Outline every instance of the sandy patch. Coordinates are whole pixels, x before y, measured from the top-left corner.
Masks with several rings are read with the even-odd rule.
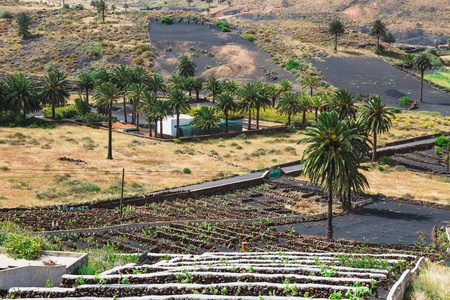
[[[342,12],[345,14],[349,17],[354,20],[357,19],[361,19],[363,13],[360,7],[356,6],[352,6]]]
[[[216,57],[222,61],[227,64],[254,64],[254,59],[251,57],[259,54],[257,53],[252,53],[244,49],[238,45],[229,45],[222,47],[214,47],[213,50],[216,54]]]
[[[213,76],[220,78],[227,78],[246,77],[251,76],[254,71],[256,71],[256,67],[254,65],[250,64],[234,64],[232,65],[224,65],[213,68],[203,72],[202,77],[207,78],[209,78]]]

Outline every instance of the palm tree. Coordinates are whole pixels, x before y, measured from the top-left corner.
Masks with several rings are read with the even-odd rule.
[[[200,92],[203,88],[204,84],[204,82],[203,78],[194,78],[192,84],[193,91],[197,92],[196,93],[196,101],[199,101],[199,96]]]
[[[299,104],[299,101],[297,96],[290,92],[286,92],[281,95],[281,96],[276,108],[277,109],[277,113],[282,114],[287,114],[288,116],[288,124],[286,125],[290,126],[291,124],[291,116],[296,116],[294,115],[301,112],[301,108]]]
[[[190,58],[186,55],[181,55],[178,62],[177,63],[175,68],[176,68],[177,75],[178,75],[184,78],[190,77],[194,76],[197,69],[197,66],[195,62]]]
[[[139,129],[139,125],[137,109],[137,103],[138,103],[140,99],[142,94],[146,91],[146,89],[144,85],[139,83],[133,83],[128,86],[128,90],[126,94],[132,101],[133,102],[132,115],[132,124],[136,124]]]
[[[302,83],[302,86],[304,89],[309,88],[310,90],[310,95],[312,98],[313,94],[313,88],[315,88],[319,86],[319,81],[317,77],[313,76],[308,76],[310,77],[305,78]]]
[[[193,90],[193,80],[189,77],[188,77],[184,79],[182,84],[183,90],[187,91],[189,95],[190,98]]]
[[[377,50],[379,47],[379,43],[380,37],[385,35],[386,33],[386,27],[384,23],[380,20],[378,19],[373,22],[371,27],[370,34],[372,36],[376,36],[377,40]]]
[[[268,95],[272,100],[272,107],[275,107],[276,103],[276,99],[280,96],[281,92],[281,88],[278,85],[274,84],[272,85],[270,85],[267,90]]]
[[[215,103],[215,95],[219,93],[221,88],[221,85],[219,80],[217,80],[217,78],[213,76],[207,81],[206,85],[206,89],[210,91],[212,91],[211,92],[213,96],[213,103]]]
[[[345,31],[343,23],[339,20],[335,20],[331,22],[329,28],[329,33],[335,36],[335,44],[334,51],[337,51],[338,37],[339,36],[343,34],[344,34]]]
[[[342,89],[335,92],[332,97],[331,102],[331,108],[337,112],[339,116],[340,120],[349,119],[356,119],[357,106],[355,104],[353,96],[345,89]]]
[[[169,85],[169,90],[173,89],[177,89],[181,90],[183,87],[183,82],[181,78],[177,75],[172,75],[169,79],[168,81]]]
[[[259,129],[259,113],[260,109],[270,105],[271,101],[266,97],[264,87],[260,81],[253,83],[249,83],[244,86],[240,88],[239,93],[240,99],[239,104],[241,111],[246,112],[249,114],[248,126],[248,130],[251,130],[251,119],[252,111],[256,108],[256,129]]]
[[[112,80],[112,73],[109,71],[105,69],[102,69],[96,73],[95,74],[94,76],[95,84],[96,85],[98,86],[103,84],[104,83],[111,82]]]
[[[305,93],[303,92],[298,96],[299,106],[302,112],[302,124],[305,125],[306,123],[306,113],[311,107],[311,98]]]
[[[123,98],[124,121],[125,122],[127,122],[127,118],[126,97],[126,92],[128,84],[129,78],[128,79],[129,73],[129,72],[128,68],[124,65],[118,65],[113,71],[112,80],[113,78],[113,83],[118,87],[122,94]]]
[[[315,119],[317,122],[318,111],[326,105],[327,101],[326,99],[327,95],[325,94],[319,93],[311,97],[311,103],[310,101],[311,108],[313,108],[315,112]]]
[[[208,134],[210,130],[212,128],[218,127],[220,120],[220,118],[215,115],[215,111],[216,111],[214,107],[204,105],[197,109],[194,113],[194,118],[191,122],[190,125],[191,125],[207,130]]]
[[[7,92],[6,87],[6,83],[5,85],[4,80],[0,79],[0,112],[4,111],[9,110],[9,106],[6,99]]]
[[[31,18],[28,14],[24,13],[20,13],[17,18],[16,21],[16,22],[18,25],[18,34],[24,38],[30,36],[29,27],[31,23]]]
[[[342,182],[342,177],[346,174],[356,174],[360,159],[360,154],[352,144],[358,141],[364,144],[364,138],[360,136],[345,123],[348,121],[341,121],[337,112],[333,111],[320,114],[317,121],[311,121],[312,126],[307,128],[305,134],[307,137],[298,142],[308,145],[303,153],[302,160],[303,161],[302,170],[314,183],[319,183],[328,193],[328,199],[327,238],[330,242],[333,238],[332,215],[333,196],[336,196],[336,190],[333,184]]]
[[[431,61],[427,54],[422,54],[415,59],[413,65],[413,69],[422,71],[421,72],[421,80],[420,93],[420,97],[419,101],[422,102],[423,90],[423,85],[424,73],[426,69],[431,69],[432,67]]]
[[[103,0],[95,0],[91,1],[91,6],[92,6],[97,9],[97,12],[102,15],[102,21],[105,22],[105,14],[108,9],[108,8],[105,1]]]
[[[237,104],[234,100],[234,98],[230,92],[226,91],[227,92],[223,92],[217,96],[217,102],[215,106],[216,110],[224,113],[225,119],[225,131],[227,134],[228,130],[228,123],[229,113],[237,110],[238,109],[238,105]]]
[[[190,98],[185,95],[182,91],[178,89],[175,89],[170,91],[168,96],[170,103],[171,107],[175,110],[176,118],[177,116],[177,121],[176,138],[179,138],[179,123],[180,113],[182,109],[186,110],[190,109]]]
[[[208,2],[209,7],[208,8],[212,7],[211,6],[211,2],[212,4],[213,0],[206,0],[207,4]]]
[[[279,93],[281,94],[288,91],[292,91],[293,90],[293,86],[292,82],[286,79],[285,79],[281,81],[279,85],[280,85],[280,91]]]
[[[163,138],[163,119],[168,116],[172,116],[173,114],[173,110],[170,102],[161,99],[157,99],[155,102],[151,112],[151,114],[155,120],[155,138],[157,135],[157,122],[159,119],[160,123],[160,138]]]
[[[377,140],[377,135],[383,133],[388,132],[392,123],[392,118],[396,116],[386,107],[387,103],[383,104],[380,95],[373,95],[363,106],[361,109],[361,117],[366,123],[367,127],[367,131],[373,135],[373,143],[372,162],[376,162]]]
[[[90,73],[85,72],[81,72],[78,76],[78,80],[76,82],[77,87],[80,89],[85,91],[86,101],[88,105],[89,103],[89,96],[90,90],[94,89],[95,85],[95,81],[94,76]]]
[[[233,96],[235,96],[237,93],[239,89],[239,85],[233,80],[229,81],[224,80],[221,84],[221,91],[225,92],[225,91],[229,93]]]
[[[55,112],[56,106],[62,106],[66,104],[66,101],[70,96],[66,89],[66,85],[67,83],[66,79],[67,75],[57,69],[49,72],[44,78],[43,85],[41,89],[41,101],[46,104],[50,104],[52,108],[52,119],[55,119]]]
[[[187,0],[187,2],[190,8],[192,2],[194,1],[192,0]]]
[[[142,67],[138,66],[133,67],[129,68],[128,77],[128,83],[131,84],[135,83],[140,84],[142,84],[148,81],[149,76],[148,75],[148,71]]]
[[[97,87],[95,93],[94,98],[96,101],[96,106],[106,106],[108,111],[108,154],[107,159],[113,159],[112,154],[112,105],[117,102],[120,97],[121,93],[118,87],[114,84],[110,82],[106,82]]]
[[[156,96],[158,92],[166,92],[167,87],[166,86],[164,80],[161,75],[157,74],[155,74],[153,75],[148,77],[145,82],[148,88],[150,89]]]
[[[18,73],[13,75],[6,77],[5,81],[6,91],[6,98],[9,103],[9,108],[19,114],[22,113],[24,123],[25,122],[27,114],[31,112],[35,111],[39,109],[39,98],[37,95],[37,89],[35,84],[27,76],[22,73]]]
[[[154,117],[152,113],[155,104],[157,99],[157,97],[155,94],[148,91],[145,91],[142,95],[139,101],[138,106],[138,111],[142,113],[147,117],[147,121],[149,125],[149,137],[153,136],[152,135],[151,133],[152,123]],[[155,135],[156,137],[156,132]]]

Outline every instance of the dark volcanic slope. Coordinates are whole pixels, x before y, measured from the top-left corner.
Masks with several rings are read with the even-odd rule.
[[[346,57],[330,57],[321,62],[313,61],[314,65],[324,74],[327,81],[331,84],[338,88],[345,88],[354,93],[362,93],[377,94],[381,95],[384,101],[388,101],[390,106],[398,107],[398,99],[403,96],[408,96],[410,99],[418,101],[420,90],[420,80],[395,68],[378,58]],[[437,111],[446,116],[450,116],[450,95],[431,86],[431,85],[424,83],[424,90],[423,95],[424,103],[419,103],[420,110]]]
[[[261,80],[271,83],[275,83],[285,79],[295,81],[295,77],[290,73],[273,63],[269,55],[261,51],[251,42],[247,41],[239,35],[233,32],[225,33],[221,33],[216,26],[211,25],[211,29],[205,25],[198,25],[178,23],[171,25],[164,25],[152,21],[150,24],[150,38],[152,43],[155,47],[157,56],[153,70],[161,74],[165,77],[169,77],[172,73],[178,58],[177,54],[182,53],[190,56],[193,52],[197,53],[198,57],[194,59],[198,67],[197,76],[201,76],[207,79],[213,76],[223,79],[232,79],[242,83],[253,82],[257,80]],[[263,69],[276,72],[277,80],[273,80],[266,76]],[[203,50],[214,53],[214,57],[208,57],[200,51]],[[171,47],[173,51],[163,51],[167,47]]]

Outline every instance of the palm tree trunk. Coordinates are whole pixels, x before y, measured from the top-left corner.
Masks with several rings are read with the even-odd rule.
[[[377,134],[375,130],[374,132],[374,140],[373,147],[372,158],[372,162],[375,162],[376,160],[377,143]]]
[[[23,110],[23,120],[24,124],[26,120],[26,112],[24,108]]]
[[[137,100],[133,99],[132,110],[132,124],[136,125],[136,101]]]
[[[179,138],[179,121],[180,113],[178,109],[176,111],[177,119],[177,123],[176,134],[176,138]]]
[[[152,137],[151,129],[152,125],[152,121],[151,118],[148,118],[149,130],[149,137]]]
[[[126,124],[127,120],[127,115],[126,102],[126,98],[124,95],[123,100],[124,116],[124,121]]]
[[[108,137],[108,154],[107,159],[113,159],[112,154],[112,102],[111,100],[109,104],[108,115],[108,132],[109,130]]]
[[[258,106],[257,110],[256,121],[256,129],[259,130],[259,113],[260,109]]]
[[[303,110],[302,124],[304,125],[306,122],[306,110]]]
[[[163,119],[161,116],[160,121],[160,137],[162,140],[163,136]]]
[[[139,112],[137,112],[136,120],[137,119],[136,123],[137,127],[136,125],[137,128],[137,131],[139,131]]]
[[[102,9],[102,19],[104,23],[105,21],[105,9]]]
[[[315,121],[317,121],[318,111],[319,108],[315,108]]]
[[[276,97],[273,97],[272,100],[272,106],[275,108]]]
[[[379,47],[379,43],[380,35],[377,35],[377,51]]]
[[[157,130],[158,124],[158,120],[156,117],[155,122],[155,136],[156,138],[158,134]]]
[[[289,112],[288,117],[288,126],[292,125],[291,124],[291,115]]]
[[[310,90],[310,95],[312,98],[313,94],[313,88],[311,85]]]
[[[52,119],[55,119],[55,106],[53,102],[52,105]]]
[[[351,210],[351,185],[349,181],[348,191],[347,200],[347,209],[350,210]]]
[[[420,97],[419,101],[422,102],[423,88],[424,71],[425,70],[421,70],[421,80],[420,93]]]
[[[88,105],[89,103],[89,90],[87,87],[85,94],[86,92],[86,101]]]
[[[213,92],[213,96],[212,100],[214,101],[212,101],[214,105],[215,101],[215,92]]]
[[[338,35],[336,34],[335,34],[335,44],[334,51],[337,51]]]
[[[332,178],[331,174],[333,173],[330,173],[328,179],[328,208],[327,225],[327,229],[326,233],[327,239],[328,241],[332,241],[333,239],[332,216],[333,218],[332,211],[332,206],[333,202],[332,195]]]
[[[248,126],[248,130],[251,130],[251,110],[249,110]]]
[[[197,90],[196,93],[196,100],[198,103],[199,99],[199,92],[201,91]]]

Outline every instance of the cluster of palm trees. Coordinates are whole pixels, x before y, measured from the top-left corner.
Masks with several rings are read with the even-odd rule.
[[[303,163],[302,170],[312,181],[319,184],[328,191],[328,218],[327,237],[330,241],[333,237],[332,220],[332,204],[333,197],[341,197],[344,208],[349,209],[351,205],[350,200],[351,192],[359,193],[369,186],[366,178],[360,171],[362,159],[368,152],[370,147],[369,134],[373,137],[372,161],[376,161],[376,150],[377,136],[388,131],[391,125],[393,114],[387,109],[380,96],[374,95],[359,109],[355,104],[352,95],[345,90],[339,90],[331,95],[331,105],[330,110],[320,114],[316,120],[311,122],[311,126],[306,131],[307,138],[302,139],[299,143],[308,144],[302,156]]]
[[[55,107],[64,105],[69,95],[66,89],[67,82],[66,79],[66,74],[58,70],[51,70],[44,78],[42,85],[38,86],[27,75],[20,73],[8,76],[0,80],[0,111],[12,111],[22,116],[22,121],[25,122],[27,114],[39,110],[42,105],[50,105],[52,108],[52,117],[55,118]]]

